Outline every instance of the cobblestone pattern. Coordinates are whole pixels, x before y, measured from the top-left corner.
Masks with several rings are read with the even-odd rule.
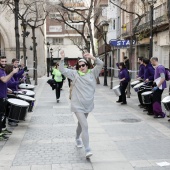
[[[13,165],[13,166],[26,165],[36,165],[41,164],[39,165],[56,164],[75,163],[88,163],[84,156],[85,155],[84,150],[85,149],[78,149],[71,143],[66,143],[68,142],[64,143],[46,144],[39,144],[25,145],[20,147],[19,151],[14,160]]]

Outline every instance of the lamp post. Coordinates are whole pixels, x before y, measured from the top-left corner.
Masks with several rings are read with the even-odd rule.
[[[150,5],[150,38],[149,53],[149,57],[150,59],[153,55],[153,17],[154,3],[158,2],[156,1],[158,0],[148,0],[148,4]]]
[[[53,54],[52,56],[53,50],[53,48],[51,48],[50,51],[51,56],[50,61],[50,69],[52,75],[52,58]]]
[[[111,46],[112,55],[111,56],[111,68],[112,66],[111,71],[111,78],[110,89],[114,88],[113,87],[113,81],[114,71],[113,67],[114,69],[114,46]]]
[[[90,52],[90,35],[88,33],[87,37],[88,47],[87,47],[89,54]]]
[[[109,25],[107,21],[104,21],[102,25],[104,35],[105,47],[105,59],[104,74],[104,86],[107,86],[107,34]]]
[[[49,47],[50,49],[50,43],[48,41],[46,45],[47,45],[47,77],[49,77],[49,72],[50,70],[49,67],[50,69],[49,64],[50,52]]]
[[[27,66],[26,59],[27,58],[26,53],[27,48],[26,47],[26,37],[29,37],[27,36],[31,33],[26,31],[27,26],[27,22],[23,19],[21,25],[22,34],[23,40],[23,51],[24,65]]]

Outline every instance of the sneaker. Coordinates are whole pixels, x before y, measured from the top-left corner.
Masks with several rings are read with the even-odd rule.
[[[86,159],[90,158],[93,154],[92,154],[90,151],[86,153]]]
[[[82,148],[83,146],[82,141],[80,139],[76,139],[76,144],[77,148]]]
[[[4,133],[6,135],[11,135],[12,133],[12,131],[9,131],[6,127],[3,131],[2,129],[2,133]]]
[[[9,139],[9,137],[6,137],[4,133],[0,133],[0,141],[5,141]]]
[[[14,122],[8,122],[8,125],[15,127],[19,125],[18,124]]]

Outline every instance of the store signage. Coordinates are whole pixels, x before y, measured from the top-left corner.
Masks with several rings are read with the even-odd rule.
[[[130,42],[132,41],[128,40],[110,40],[109,44],[112,46],[117,47],[123,47],[121,48],[126,47],[130,46]],[[133,45],[135,45],[136,41],[134,39],[133,41]]]

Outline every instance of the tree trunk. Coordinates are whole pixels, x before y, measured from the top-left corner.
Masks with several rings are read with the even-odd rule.
[[[15,0],[15,11],[14,16],[15,14],[15,31],[16,45],[16,58],[19,59],[20,59],[20,44],[19,37],[20,37],[19,33],[18,20],[19,6],[19,0]]]
[[[33,38],[32,36],[33,42],[33,60],[34,64],[33,65],[34,71],[34,75],[35,85],[39,84],[38,83],[37,70],[37,53],[36,46],[37,46],[36,42],[35,31],[35,27],[32,27],[32,32]]]
[[[24,62],[24,66],[26,66],[26,39],[25,35],[26,31],[26,28],[24,26],[23,39],[23,54]]]

